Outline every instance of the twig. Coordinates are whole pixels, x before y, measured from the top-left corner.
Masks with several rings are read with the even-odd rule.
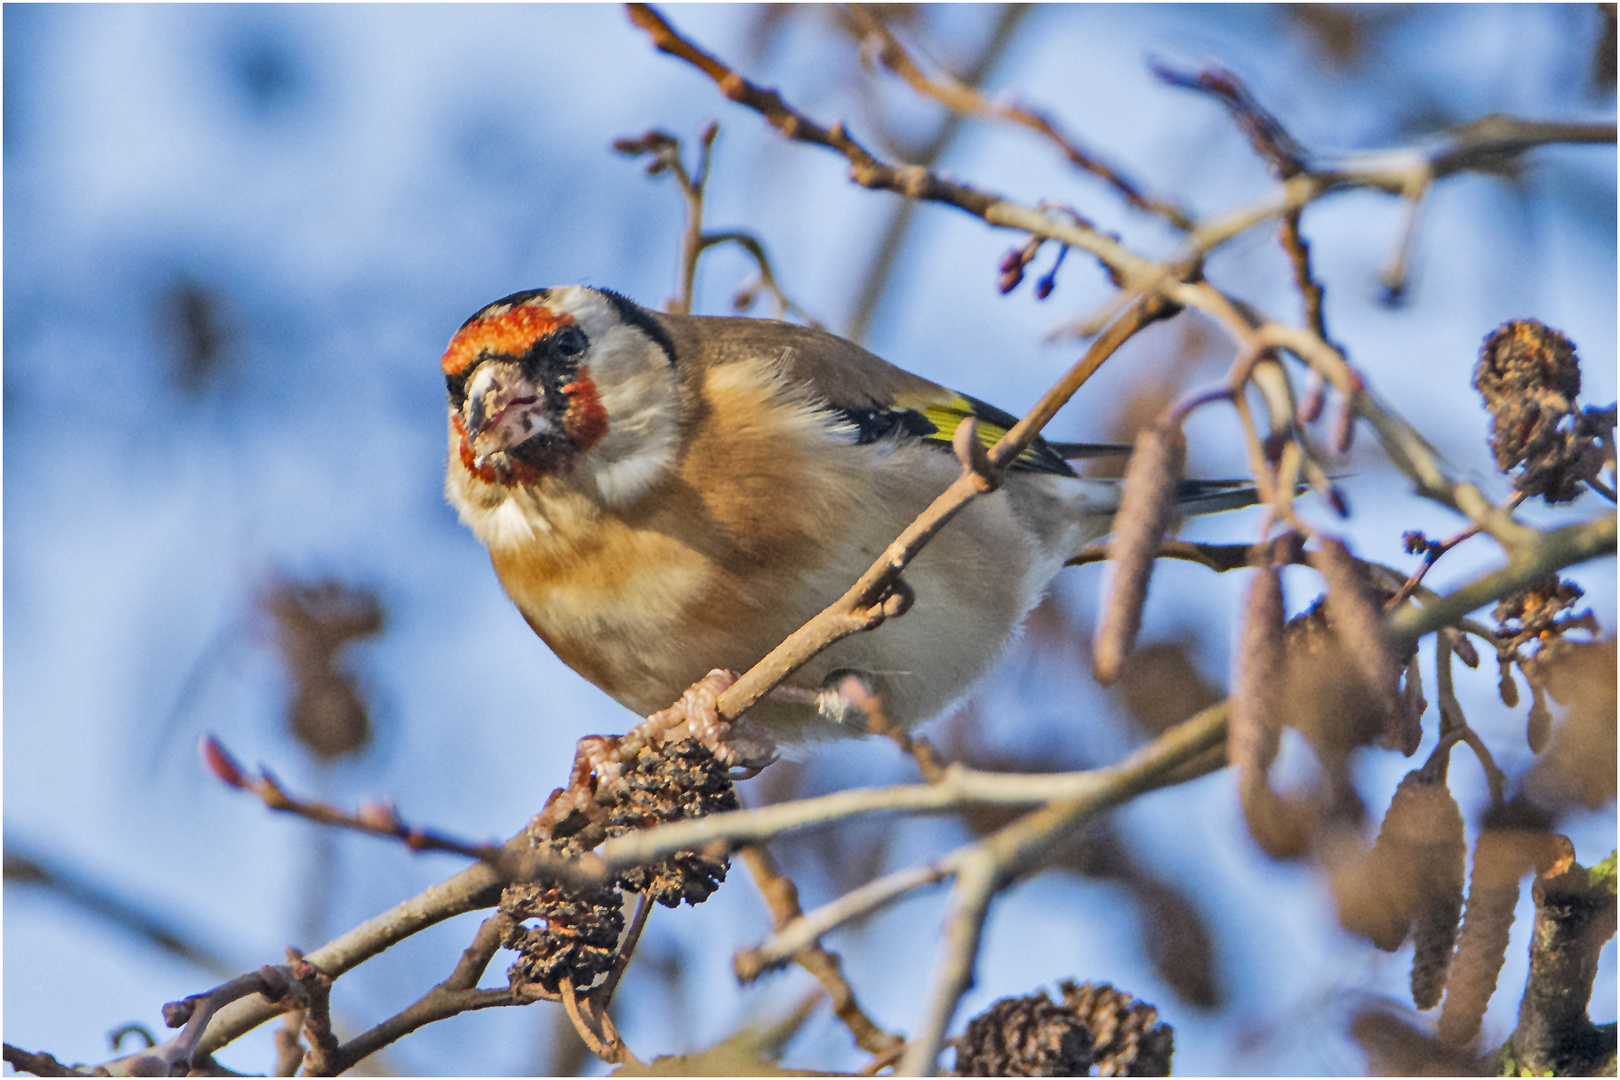
[[[856,305],[845,328],[844,336],[857,343],[864,339],[872,319],[885,297],[911,224],[915,219],[917,204],[908,198],[894,204],[889,220],[865,274],[856,290]],[[1010,3],[1000,7],[996,21],[976,59],[968,65],[960,82],[969,87],[977,86],[999,62],[1032,6],[1024,3]],[[935,133],[915,156],[915,163],[931,169],[956,139],[964,125],[964,113],[948,111]]]
[[[1280,240],[1294,270],[1295,282],[1304,302],[1306,324],[1314,334],[1326,341],[1330,341],[1326,329],[1323,303],[1324,291],[1313,275],[1310,262],[1310,248],[1300,230],[1302,210],[1296,208],[1283,215]]]
[[[6,1042],[3,1046],[3,1060],[17,1071],[30,1073],[39,1076],[53,1077],[66,1076],[89,1076],[93,1074],[64,1065],[49,1053],[25,1051]]]
[[[792,315],[811,326],[820,327],[821,323],[800,306],[789,298],[778,282],[762,243],[751,234],[739,230],[715,233],[704,233],[699,252],[722,244],[731,243],[741,247],[755,262],[758,277],[755,282],[743,286],[733,299],[733,307],[738,310],[748,307],[759,289],[764,289],[772,298],[776,318]]]
[[[601,984],[594,992],[605,1004],[610,1003],[618,985],[628,967],[651,913],[653,902],[645,892],[638,896],[634,916],[618,947],[618,953],[611,968]]]
[[[410,1006],[331,1052],[331,1063],[335,1072],[340,1073],[400,1038],[426,1025],[467,1011],[498,1006],[526,1004],[543,998],[535,990],[519,994],[508,988],[481,990],[476,985],[498,949],[511,920],[498,913],[485,919],[450,975]]]
[[[732,304],[737,310],[747,307],[761,288],[771,293],[778,318],[791,313],[813,326],[821,325],[787,297],[778,282],[761,242],[750,234],[736,230],[714,233],[703,230],[704,196],[718,125],[711,121],[699,134],[700,146],[696,168],[689,174],[682,159],[680,139],[657,128],[639,137],[615,139],[614,149],[629,156],[650,155],[653,160],[646,168],[650,176],[669,171],[674,177],[685,207],[678,271],[678,293],[666,305],[672,313],[689,314],[693,307],[697,266],[702,255],[713,247],[732,242],[742,248],[756,263],[758,275],[754,282],[740,289]]]
[[[364,803],[359,811],[353,813],[323,804],[299,799],[289,794],[268,771],[262,770],[258,777],[249,777],[214,736],[203,736],[199,744],[200,754],[210,771],[227,785],[257,794],[269,809],[293,814],[319,824],[336,826],[368,834],[401,840],[412,851],[445,851],[477,859],[491,859],[498,856],[501,848],[490,844],[472,844],[406,825],[391,803]]]
[[[344,1070],[338,1041],[333,1031],[330,1012],[330,998],[331,978],[318,971],[294,950],[289,950],[290,965],[294,976],[307,991],[308,1001],[304,1014],[303,1030],[309,1047],[304,1066],[307,1076],[335,1076]]]
[[[703,248],[703,196],[713,143],[719,127],[711,121],[700,133],[697,165],[691,173],[687,171],[681,157],[679,140],[665,131],[653,130],[636,139],[621,138],[614,141],[613,147],[620,153],[632,156],[648,153],[654,159],[646,170],[653,175],[667,171],[674,176],[686,209],[685,222],[682,233],[676,296],[669,301],[667,308],[673,314],[689,314],[692,308],[697,263]]]
[[[1569,525],[1538,534],[1538,539],[1512,552],[1507,565],[1475,580],[1421,608],[1405,607],[1389,616],[1390,629],[1398,644],[1410,644],[1429,632],[1450,625],[1476,609],[1526,586],[1552,572],[1594,558],[1614,554],[1617,534],[1615,515],[1611,514],[1591,521]]]
[[[1406,209],[1398,239],[1388,261],[1380,274],[1380,282],[1384,290],[1384,302],[1388,305],[1396,305],[1404,298],[1412,251],[1415,247],[1420,213],[1431,185],[1425,181],[1417,190],[1405,195]]]
[[[1196,563],[1216,572],[1221,573],[1247,568],[1253,565],[1255,546],[1247,544],[1212,544],[1167,540],[1160,543],[1156,558],[1167,558]],[[1109,558],[1107,541],[1097,541],[1088,545],[1077,555],[1066,562],[1065,566],[1076,566],[1105,561]],[[1303,561],[1301,557],[1292,561]]]
[[[142,910],[108,886],[91,880],[59,862],[47,862],[34,855],[19,853],[9,842],[4,857],[4,878],[7,889],[22,885],[35,886],[135,934],[145,941],[214,975],[226,976],[240,969],[214,951],[188,938],[182,929],[166,917]]]
[[[630,1063],[641,1064],[625,1045],[607,1013],[604,1004],[593,994],[576,992],[569,977],[564,977],[561,982],[561,999],[568,1016],[577,1032],[590,1050],[605,1062],[616,1065]]]
[[[1437,542],[1429,541],[1424,546],[1424,561],[1386,604],[1386,610],[1394,610],[1410,598],[1430,569],[1438,559],[1461,543],[1482,531],[1482,526],[1476,523],[1462,530],[1446,540]],[[1503,510],[1510,512],[1524,500],[1525,496],[1522,492],[1514,492],[1502,505]]]
[[[781,959],[791,959],[817,980],[828,995],[835,1015],[846,1025],[859,1048],[871,1054],[882,1054],[903,1043],[902,1038],[884,1031],[862,1009],[843,974],[838,955],[824,948],[812,937]],[[770,910],[773,926],[778,931],[803,919],[796,886],[778,871],[766,848],[758,843],[742,847],[741,854]],[[733,959],[739,979],[750,982],[766,969],[766,965],[756,965],[749,960],[745,950]]]
[[[1159,79],[1169,85],[1190,89],[1210,95],[1225,105],[1233,118],[1249,138],[1256,152],[1268,160],[1277,174],[1284,180],[1308,170],[1308,155],[1276,118],[1259,103],[1241,80],[1229,70],[1213,66],[1194,72],[1177,69],[1163,63],[1154,63],[1150,67]]]
[[[1151,265],[1127,252],[1116,240],[1078,225],[1047,222],[1042,212],[1017,206],[989,193],[938,176],[917,166],[893,167],[877,159],[836,123],[826,128],[787,106],[777,92],[751,82],[680,35],[648,4],[629,4],[631,20],[647,31],[658,49],[694,65],[715,81],[724,96],[757,112],[787,137],[829,148],[845,156],[851,167],[851,179],[864,187],[894,191],[910,198],[953,205],[997,225],[1020,229],[1059,240],[1102,257],[1111,266],[1124,273],[1146,274]]]
[[[255,971],[238,976],[207,991],[163,1006],[164,1022],[171,1028],[182,1028],[180,1035],[170,1042],[130,1057],[135,1062],[154,1061],[169,1069],[182,1066],[188,1070],[204,1068],[209,1052],[202,1044],[210,1021],[221,1009],[244,998],[257,997],[278,1013],[291,1008],[307,1007],[310,1000],[309,979],[321,975],[312,965],[303,962],[297,967],[286,965],[266,965]]]
[[[958,867],[945,946],[937,966],[926,1014],[896,1071],[905,1075],[933,1075],[949,1025],[963,994],[971,986],[976,959],[989,904],[1000,889],[1100,808],[1086,800],[1057,801],[1018,820],[965,851]],[[1224,703],[1200,715],[1218,713],[1224,735],[1226,713]],[[1146,778],[1137,776],[1133,784]]]
[[[282,1025],[274,1032],[275,1059],[271,1075],[277,1076],[296,1076],[306,1057],[306,1050],[300,1038],[306,1014],[303,1010],[293,1010],[284,1014]]]
[[[806,950],[819,949],[819,938],[847,922],[869,915],[911,892],[954,875],[969,848],[962,848],[932,862],[894,872],[860,886],[807,914],[796,912],[788,919],[776,919],[775,934],[760,945],[739,951],[734,958],[734,966],[740,979],[748,981],[789,961],[800,961],[800,954]],[[744,851],[753,851],[757,845],[749,845]]]
[[[935,783],[849,790],[805,800],[675,822],[608,840],[596,852],[607,871],[645,863],[677,851],[696,849],[718,841],[733,845],[758,841],[864,814],[901,812],[940,813],[970,805],[1037,806],[1059,801],[1078,801],[1099,811],[1154,785],[1160,776],[1225,739],[1225,704],[1217,702],[1114,765],[1085,772],[1061,774],[1009,774],[980,772],[952,763]]]
[[[1094,154],[1079,147],[1075,141],[1061,132],[1047,117],[1017,103],[994,103],[988,100],[969,83],[944,74],[935,78],[925,74],[873,8],[865,4],[853,4],[851,10],[864,32],[878,39],[880,47],[878,55],[886,67],[902,78],[917,92],[960,114],[1006,121],[1033,130],[1054,144],[1071,164],[1103,180],[1134,208],[1163,218],[1185,232],[1196,225],[1186,212],[1167,201],[1146,196],[1118,170]]]

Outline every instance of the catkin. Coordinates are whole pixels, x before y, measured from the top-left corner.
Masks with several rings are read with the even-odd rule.
[[[1180,426],[1150,427],[1139,435],[1127,467],[1119,511],[1115,517],[1110,556],[1113,567],[1107,597],[1102,606],[1093,655],[1094,674],[1105,686],[1117,681],[1138,634],[1152,566],[1174,512],[1177,485],[1185,468],[1186,440]]]
[[[1446,985],[1463,909],[1467,851],[1462,816],[1448,787],[1443,783],[1429,785],[1428,832],[1422,839],[1423,853],[1417,894],[1414,898],[1413,927],[1414,952],[1410,983],[1413,1000],[1419,1010],[1428,1010],[1439,1004]]]
[[[1269,565],[1259,569],[1251,585],[1232,678],[1228,756],[1237,772],[1241,804],[1252,836],[1265,852],[1275,858],[1295,858],[1308,848],[1311,818],[1276,794],[1269,784],[1268,770],[1277,753],[1281,726],[1281,697],[1285,677],[1285,608],[1279,570]]]
[[[1348,550],[1338,540],[1324,536],[1313,562],[1328,584],[1328,616],[1351,663],[1367,682],[1372,702],[1385,725],[1382,745],[1411,755],[1421,740],[1421,725],[1409,718],[1401,707],[1397,686],[1403,666],[1387,633],[1381,610]]]
[[[1509,943],[1522,877],[1532,868],[1535,846],[1545,837],[1516,830],[1487,829],[1480,835],[1475,851],[1464,916],[1438,1026],[1439,1039],[1451,1046],[1466,1046],[1474,1040],[1501,970]]]

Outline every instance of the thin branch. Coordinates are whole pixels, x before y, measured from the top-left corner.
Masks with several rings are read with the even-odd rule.
[[[1084,799],[1053,802],[982,840],[963,855],[957,872],[946,942],[934,976],[927,1013],[896,1071],[904,1075],[933,1075],[938,1067],[937,1059],[962,995],[972,984],[976,959],[990,902],[1001,889],[1100,808]],[[1182,724],[1181,729],[1207,718],[1206,723],[1216,721],[1224,738],[1227,714],[1224,702]],[[1136,776],[1133,785],[1147,778]]]
[[[509,988],[482,990],[476,984],[499,948],[510,922],[507,916],[497,913],[484,920],[473,941],[463,953],[451,974],[410,1006],[336,1049],[331,1055],[334,1074],[346,1071],[360,1061],[402,1037],[426,1025],[464,1012],[491,1007],[526,1004],[544,997],[532,990],[519,993]]]
[[[911,224],[915,219],[917,203],[907,199],[896,203],[865,274],[856,290],[856,306],[845,329],[845,336],[856,343],[863,340],[872,319],[885,297]],[[968,65],[960,82],[969,87],[977,86],[999,62],[1031,8],[1029,4],[1014,3],[1001,6],[995,23],[976,59]],[[916,155],[916,164],[932,168],[963,130],[965,116],[954,110],[947,113],[934,135]]]
[[[762,243],[748,232],[732,231],[703,234],[699,253],[721,244],[732,243],[742,248],[754,260],[757,270],[757,280],[742,287],[733,299],[733,307],[738,310],[748,307],[759,290],[763,289],[771,296],[775,310],[775,317],[780,319],[790,314],[811,326],[820,327],[821,323],[800,306],[789,298],[778,282]]]
[[[334,978],[422,929],[463,913],[493,906],[498,900],[504,880],[496,868],[482,861],[401,903],[305,956],[309,962]],[[197,1046],[204,1054],[213,1052],[284,1011],[259,997],[249,997],[231,1002],[214,1014]],[[508,855],[528,850],[529,837],[525,831],[507,843]],[[109,1064],[109,1068],[143,1055],[132,1055]]]
[[[631,20],[649,33],[656,48],[691,64],[713,79],[724,96],[756,111],[783,134],[796,140],[822,146],[842,154],[851,165],[851,179],[864,187],[894,191],[910,198],[955,206],[996,225],[1012,227],[1053,238],[1100,256],[1118,271],[1128,266],[1141,275],[1152,265],[1130,254],[1116,241],[1091,229],[1046,221],[1042,212],[1016,206],[976,188],[944,179],[926,169],[914,166],[893,167],[876,158],[836,123],[826,128],[786,105],[777,91],[756,85],[680,35],[648,4],[629,4]]]
[[[1617,533],[1615,515],[1609,514],[1595,520],[1570,525],[1538,534],[1536,540],[1511,553],[1508,564],[1475,580],[1421,608],[1405,607],[1394,613],[1388,621],[1398,644],[1408,644],[1437,629],[1454,624],[1465,615],[1565,567],[1615,553]]]
[[[36,887],[51,893],[58,901],[65,900],[136,935],[144,941],[213,975],[224,976],[238,971],[240,966],[229,963],[217,953],[193,940],[170,918],[143,910],[108,886],[83,876],[75,869],[18,852],[9,846],[4,855],[4,878],[7,889],[23,885]]]
[[[80,1076],[89,1076],[95,1074],[64,1065],[49,1053],[25,1051],[6,1042],[3,1046],[3,1060],[17,1071],[45,1077]]]
[[[648,862],[668,854],[723,842],[731,846],[763,840],[857,816],[893,812],[942,813],[972,805],[1037,806],[1060,801],[1077,801],[1098,812],[1155,786],[1160,776],[1225,739],[1225,704],[1217,702],[1112,766],[1083,772],[1060,774],[1015,774],[980,772],[953,763],[935,783],[848,790],[805,800],[675,822],[611,839],[596,850],[607,872]]]
[[[778,920],[775,933],[760,945],[739,951],[734,958],[734,968],[742,981],[752,981],[764,973],[790,961],[797,961],[804,950],[819,948],[819,938],[846,923],[872,914],[915,890],[954,876],[969,848],[962,848],[934,861],[894,872],[860,886],[807,914],[799,913],[786,920]],[[744,850],[755,850],[757,845],[750,845]]]
[[[411,851],[443,851],[478,859],[491,859],[499,854],[500,848],[489,844],[473,844],[406,825],[391,803],[364,803],[358,811],[351,812],[320,803],[299,799],[289,794],[269,772],[262,770],[257,778],[249,776],[214,736],[204,736],[200,742],[200,753],[208,768],[227,785],[256,794],[270,810],[293,814],[316,823],[399,840]]]
[[[629,965],[651,913],[653,902],[645,892],[637,896],[636,909],[631,922],[618,947],[618,954],[601,985],[594,991],[605,1004],[610,1003],[618,985]]]
[[[883,1030],[861,1008],[842,971],[840,958],[812,937],[804,940],[781,960],[791,960],[817,979],[827,994],[835,1014],[849,1029],[858,1047],[870,1054],[884,1054],[905,1041]],[[771,912],[773,926],[779,931],[803,919],[796,886],[778,871],[766,848],[758,843],[742,847],[741,854]],[[765,970],[764,965],[753,965],[745,951],[737,954],[734,963],[739,979],[750,982]]]
[[[879,40],[879,56],[886,67],[906,81],[915,91],[959,114],[1009,122],[1030,129],[1048,139],[1071,164],[1103,180],[1134,208],[1163,218],[1181,230],[1189,231],[1196,225],[1188,213],[1167,201],[1146,196],[1122,173],[1060,131],[1047,117],[1019,104],[990,102],[969,83],[956,79],[946,73],[933,77],[927,76],[871,6],[864,4],[853,4],[850,9],[865,32]]]

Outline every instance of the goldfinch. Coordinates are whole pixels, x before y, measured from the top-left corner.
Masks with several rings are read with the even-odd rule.
[[[742,672],[844,591],[961,471],[950,445],[957,424],[971,415],[985,437],[998,437],[1016,418],[905,371],[830,333],[778,321],[660,314],[602,288],[569,286],[516,293],[482,308],[457,330],[441,360],[448,391],[448,500],[486,548],[505,590],[537,635],[568,665],[635,713],[646,715],[673,703],[714,669]],[[916,600],[908,614],[833,645],[789,678],[790,692],[761,700],[749,713],[781,741],[800,742],[853,724],[851,698],[837,690],[853,674],[893,723],[907,727],[944,711],[989,670],[1063,562],[1106,533],[1119,500],[1117,482],[1079,478],[1053,445],[1037,440],[992,494],[978,498],[930,543],[905,573]]]

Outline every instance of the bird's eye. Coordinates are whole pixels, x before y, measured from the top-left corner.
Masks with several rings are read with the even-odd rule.
[[[574,356],[584,351],[587,345],[587,340],[584,334],[577,327],[569,326],[560,331],[555,340],[555,346],[558,352],[564,356]]]

